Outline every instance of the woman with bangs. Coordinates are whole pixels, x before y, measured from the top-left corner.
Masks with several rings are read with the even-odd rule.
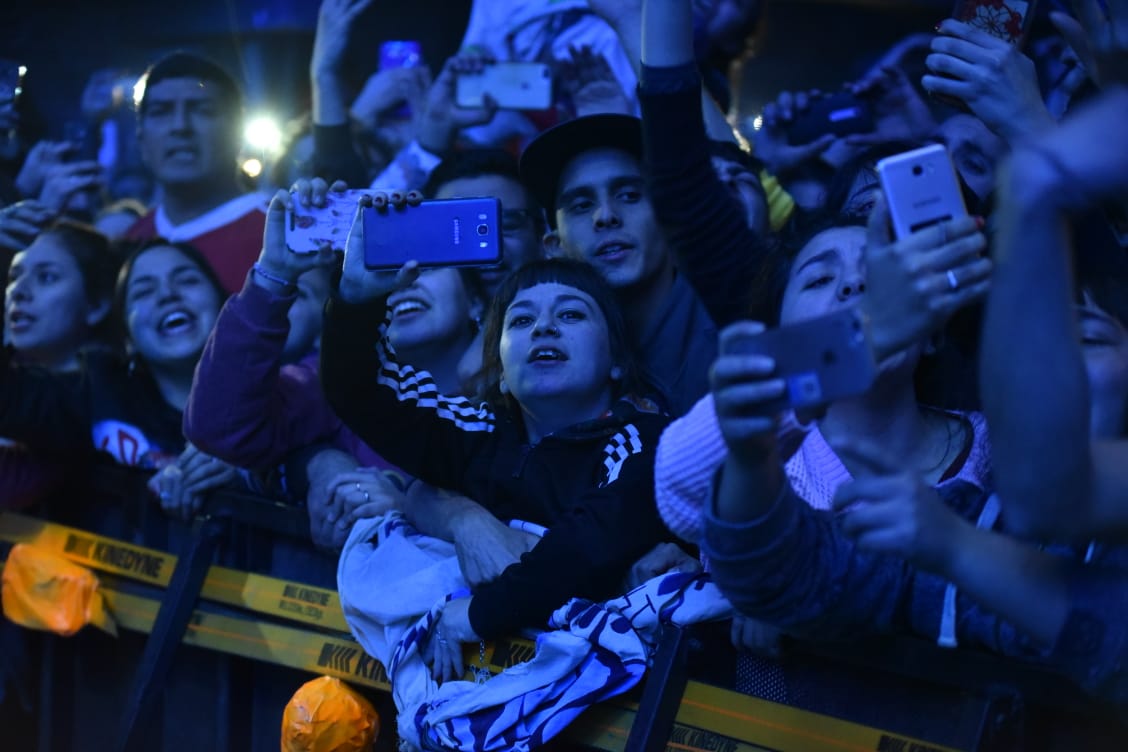
[[[427,483],[465,495],[497,518],[522,520],[547,529],[543,537],[498,577],[447,603],[429,646],[433,673],[443,680],[461,675],[461,643],[495,638],[521,628],[543,626],[551,612],[575,595],[600,600],[612,596],[634,562],[668,536],[653,505],[653,450],[666,420],[634,398],[635,372],[622,317],[610,289],[588,264],[560,259],[534,262],[521,267],[502,283],[486,317],[483,348],[484,402],[444,395],[428,375],[401,361],[372,322],[381,320],[388,296],[411,282],[420,270],[411,262],[397,273],[372,272],[363,266],[363,227],[355,221],[347,246],[339,292],[327,305],[321,372],[327,398],[351,429],[388,459]],[[409,504],[403,511],[426,533],[456,539],[463,505],[454,505],[442,520],[417,520]],[[384,211],[386,196],[362,199]]]

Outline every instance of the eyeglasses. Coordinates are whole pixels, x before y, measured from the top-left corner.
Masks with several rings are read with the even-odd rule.
[[[532,229],[533,212],[528,209],[505,209],[501,211],[502,228],[503,232],[510,233],[514,233]]]

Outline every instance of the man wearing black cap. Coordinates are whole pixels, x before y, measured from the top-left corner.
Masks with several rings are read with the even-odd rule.
[[[521,158],[521,178],[546,209],[551,230],[544,239],[549,252],[580,258],[592,264],[616,290],[648,378],[660,389],[670,414],[681,415],[708,391],[708,370],[717,354],[717,329],[702,303],[682,276],[678,275],[644,187],[641,160],[641,123],[636,117],[603,114],[578,118],[544,132],[528,146]]]

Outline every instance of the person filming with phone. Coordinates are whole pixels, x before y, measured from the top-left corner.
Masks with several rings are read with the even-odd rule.
[[[420,274],[414,260],[397,271],[374,271],[365,267],[366,213],[415,212],[403,203],[389,208],[387,196],[363,197],[346,246],[344,269],[339,288],[327,306],[322,345],[321,379],[330,403],[354,432],[400,468],[435,486],[465,494],[502,519],[517,518],[548,529],[543,538],[498,578],[448,602],[426,648],[434,676],[447,680],[461,675],[463,643],[502,636],[516,629],[543,625],[551,612],[572,597],[607,598],[638,558],[669,536],[653,504],[653,451],[666,420],[631,395],[636,390],[635,368],[620,312],[606,283],[586,263],[560,259],[533,262],[518,269],[503,283],[486,316],[483,353],[484,401],[443,395],[428,374],[400,361],[387,343],[384,319],[387,298]]]

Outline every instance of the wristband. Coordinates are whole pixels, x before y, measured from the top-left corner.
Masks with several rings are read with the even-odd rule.
[[[296,281],[289,280],[267,271],[259,262],[255,262],[252,267],[253,271],[264,279],[278,284],[288,289],[296,288]]]

